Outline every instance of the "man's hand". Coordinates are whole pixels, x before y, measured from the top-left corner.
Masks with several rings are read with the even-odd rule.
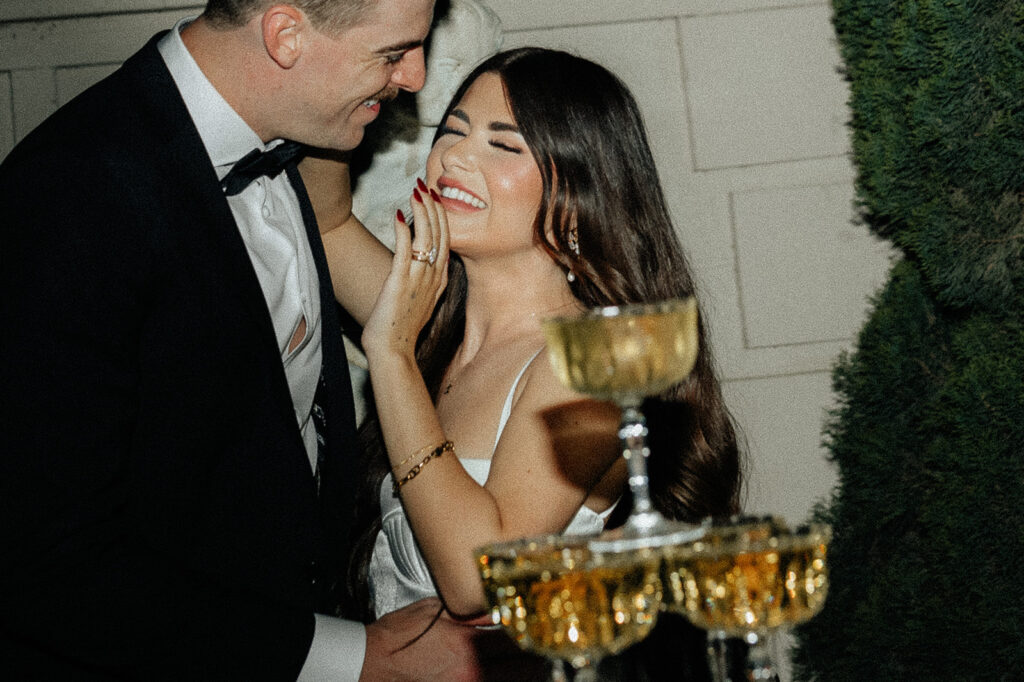
[[[548,665],[545,660],[522,651],[503,631],[477,628],[490,623],[489,619],[481,618],[468,621],[455,620],[445,612],[439,599],[426,599],[386,615],[366,628],[367,641],[365,661],[360,679],[366,682],[388,681],[407,682],[418,680],[435,680],[467,682],[482,680],[533,680],[546,678]]]

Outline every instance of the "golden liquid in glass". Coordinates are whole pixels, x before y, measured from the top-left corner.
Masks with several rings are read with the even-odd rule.
[[[741,636],[750,631],[760,631],[805,622],[819,612],[827,595],[828,580],[825,543],[821,536],[783,537],[775,546],[730,551],[728,547],[710,549],[700,543],[667,551],[663,571],[666,604],[670,609],[682,612],[697,626],[711,631],[722,631],[731,636]]]
[[[553,548],[525,554],[508,555],[484,554],[479,557],[484,590],[492,606],[492,619],[501,624],[522,647],[552,658],[561,658],[578,667],[620,651],[645,637],[654,626],[661,600],[659,570],[661,559],[655,551],[643,550],[628,554],[594,556],[581,546],[570,550]]]
[[[659,393],[686,378],[692,369],[698,349],[696,302],[691,299],[646,305],[621,306],[595,310],[577,318],[560,318],[545,321],[543,325],[553,366],[559,379],[573,390],[605,400],[613,400],[622,404],[637,402],[644,396]]]

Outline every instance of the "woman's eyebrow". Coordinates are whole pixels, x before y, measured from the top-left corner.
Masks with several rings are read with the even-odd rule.
[[[498,121],[494,121],[489,124],[488,128],[493,131],[500,132],[505,132],[520,133],[518,127],[514,124]]]
[[[505,132],[520,133],[519,127],[514,124],[498,121],[493,121],[488,126],[489,130],[497,132]],[[470,125],[470,117],[462,110],[457,108],[452,110],[449,115],[454,117]]]

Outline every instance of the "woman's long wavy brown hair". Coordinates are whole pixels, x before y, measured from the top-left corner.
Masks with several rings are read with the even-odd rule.
[[[695,295],[694,282],[666,206],[640,112],[630,92],[620,80],[600,65],[564,52],[538,48],[523,48],[502,52],[486,60],[470,73],[454,96],[444,119],[479,75],[493,72],[502,78],[511,112],[542,173],[544,194],[534,224],[535,239],[554,260],[576,275],[571,291],[587,307],[658,301]],[[699,328],[700,351],[691,378],[643,405],[650,432],[649,469],[654,506],[671,518],[691,520],[737,512],[742,472],[735,428],[723,401],[702,321]],[[373,473],[357,503],[356,549],[347,579],[349,602],[342,611],[348,616],[371,620],[366,571],[380,524],[378,494],[388,463],[376,414],[371,410],[359,433]],[[464,336],[466,279],[463,263],[454,254],[450,260],[449,284],[432,319],[421,335],[417,356],[428,389],[436,402],[444,373]],[[629,511],[630,499],[621,500],[617,509],[620,522]],[[569,234],[575,227],[579,253],[569,247]]]

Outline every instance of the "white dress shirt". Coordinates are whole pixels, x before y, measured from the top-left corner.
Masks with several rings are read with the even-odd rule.
[[[262,289],[271,316],[296,415],[311,467],[316,468],[317,447],[315,427],[310,416],[322,364],[321,321],[318,278],[298,200],[284,171],[274,178],[260,177],[240,193],[227,199]],[[158,42],[158,49],[181,94],[219,178],[223,178],[237,161],[254,149],[265,150],[281,142],[277,139],[266,145],[208,81],[180,38],[180,30],[195,18],[185,18]],[[365,654],[365,631],[363,625],[317,614],[314,641],[299,679],[358,680]],[[303,319],[306,324],[305,334],[293,350],[288,348]]]
[[[226,197],[264,294],[290,389],[296,417],[311,464],[315,468],[317,450],[315,427],[309,416],[320,373],[322,357],[320,327],[319,285],[297,197],[285,173],[281,172],[275,178],[259,177],[239,194]],[[180,28],[189,20],[182,20],[159,44],[159,49],[177,85],[219,178],[223,178],[237,161],[254,149],[265,150],[281,142],[276,140],[266,145],[223,98],[205,77],[180,38]],[[304,318],[307,332],[297,346],[289,351],[289,344]]]

